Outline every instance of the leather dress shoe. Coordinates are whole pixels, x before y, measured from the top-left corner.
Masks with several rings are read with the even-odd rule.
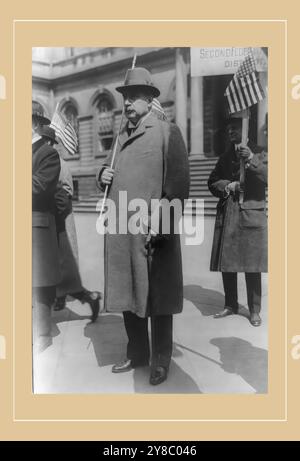
[[[256,326],[256,327],[261,325],[262,321],[261,318],[258,313],[251,313],[250,316],[250,324],[251,322],[252,326]]]
[[[83,303],[85,302],[89,304],[92,312],[91,321],[93,324],[97,319],[99,314],[100,308],[100,299],[102,298],[102,294],[100,292],[96,291],[92,291],[85,290],[84,296],[82,297],[81,302]]]
[[[150,379],[149,381],[151,385],[156,385],[160,384],[166,380],[168,376],[168,368],[160,366],[158,366],[151,372]]]
[[[112,372],[115,373],[120,373],[127,372],[133,369],[132,362],[130,359],[128,359],[114,365],[112,368]]]
[[[238,310],[234,310],[230,308],[226,307],[220,312],[217,313],[212,317],[217,318],[223,318],[227,316],[237,314],[238,312]]]
[[[148,366],[149,362],[148,361],[138,362],[134,362],[130,359],[127,359],[115,365],[112,368],[112,372],[115,373],[121,373],[126,372],[138,367]]]

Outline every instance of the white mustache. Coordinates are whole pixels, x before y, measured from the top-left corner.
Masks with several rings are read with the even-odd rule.
[[[135,102],[132,103],[126,107],[126,111],[131,110],[133,110],[131,109],[135,110]]]

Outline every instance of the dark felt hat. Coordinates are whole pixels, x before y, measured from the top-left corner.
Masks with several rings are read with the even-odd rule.
[[[160,95],[160,91],[154,86],[150,72],[146,69],[141,67],[136,67],[127,71],[125,78],[124,85],[116,88],[117,91],[124,95],[128,90],[135,89],[145,89],[151,93],[153,97],[157,97]]]
[[[226,119],[225,120],[225,126],[232,125],[240,125],[241,127],[242,123],[242,117],[232,116],[231,116]]]

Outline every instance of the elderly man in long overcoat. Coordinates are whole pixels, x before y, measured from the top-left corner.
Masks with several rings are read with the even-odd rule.
[[[208,187],[212,194],[220,199],[218,203],[214,234],[210,270],[215,271],[221,271],[225,294],[225,306],[222,312],[216,314],[214,318],[221,318],[238,312],[237,273],[244,272],[247,290],[247,300],[250,313],[250,321],[253,326],[259,326],[261,322],[260,314],[261,306],[261,272],[267,272],[267,227],[266,204],[267,169],[267,154],[260,149],[249,145],[245,146],[241,144],[242,134],[242,118],[231,118],[228,122],[228,132],[231,143],[230,147],[219,159],[208,180]],[[240,198],[240,157],[245,159],[245,176],[243,201]]]
[[[46,143],[39,133],[42,126],[50,124],[50,120],[44,117],[42,105],[33,101],[32,106],[32,277],[34,316],[34,351],[38,353],[42,351],[52,344],[51,329],[51,308],[55,300],[56,286],[60,279],[60,275],[58,255],[58,245],[55,220],[55,194],[60,172],[60,162],[58,152]]]
[[[124,372],[136,367],[148,365],[150,356],[148,333],[148,317],[151,317],[151,363],[150,384],[155,385],[161,383],[167,378],[172,352],[172,315],[181,312],[183,307],[183,287],[180,236],[175,233],[171,223],[171,232],[167,235],[158,230],[151,229],[151,224],[144,232],[135,233],[118,231],[115,235],[107,233],[105,248],[105,309],[111,312],[122,312],[128,338],[127,359],[111,369],[116,373]],[[114,167],[110,169],[111,155],[106,159],[98,177],[102,187],[109,186],[109,199],[116,203],[117,217],[121,207],[119,192],[126,191],[127,199],[126,205],[135,199],[143,199],[149,208],[152,199],[179,199],[181,204],[189,195],[189,173],[187,153],[181,133],[177,126],[158,119],[151,111],[153,97],[157,97],[161,93],[153,84],[151,75],[145,68],[134,68],[127,72],[124,86],[116,88],[124,97],[124,109],[127,122],[120,134]],[[133,213],[128,211],[128,222]]]

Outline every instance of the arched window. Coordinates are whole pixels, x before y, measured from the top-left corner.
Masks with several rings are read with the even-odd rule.
[[[112,98],[108,94],[102,93],[97,99],[95,103],[95,127],[96,135],[97,139],[96,148],[98,152],[103,152],[110,149],[112,145],[114,133],[114,107]]]
[[[44,116],[50,119],[52,118],[49,115],[49,113],[44,103],[38,98],[33,97],[32,100],[32,102],[36,103],[41,105],[43,109],[43,112]]]

